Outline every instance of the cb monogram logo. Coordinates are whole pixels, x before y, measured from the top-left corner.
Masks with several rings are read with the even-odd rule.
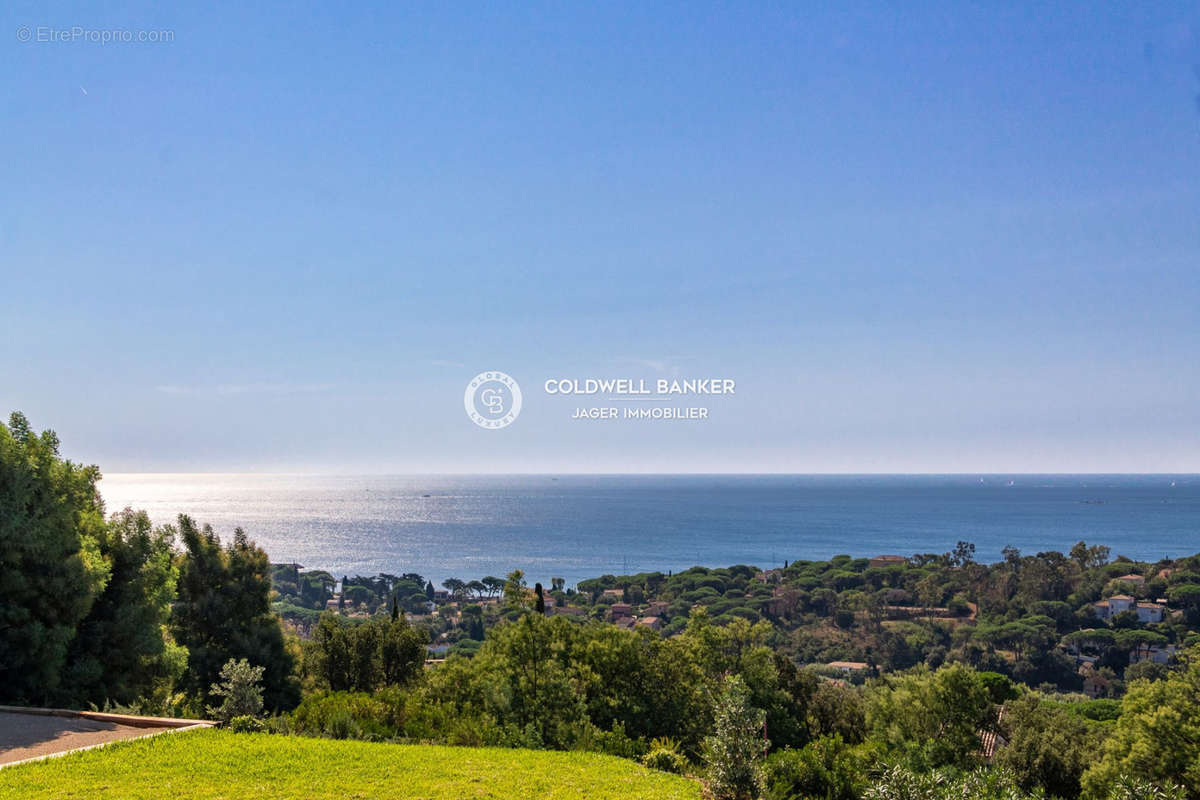
[[[519,416],[522,405],[522,394],[518,383],[510,376],[500,371],[486,371],[477,375],[468,383],[464,396],[464,407],[469,418],[476,424],[483,428],[493,430],[507,427]]]

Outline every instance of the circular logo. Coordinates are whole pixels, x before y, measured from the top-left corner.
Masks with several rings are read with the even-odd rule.
[[[485,371],[471,379],[464,394],[464,406],[467,414],[474,423],[486,429],[497,429],[507,427],[519,416],[522,406],[522,396],[519,384],[510,376],[500,371]]]

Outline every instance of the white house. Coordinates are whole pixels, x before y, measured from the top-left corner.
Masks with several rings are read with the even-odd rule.
[[[1093,604],[1096,615],[1102,619],[1108,620],[1114,616],[1125,611],[1133,610],[1135,602],[1134,598],[1127,595],[1115,595],[1111,597],[1097,602]]]
[[[1139,602],[1135,604],[1138,617],[1140,623],[1155,623],[1160,622],[1164,619],[1166,610],[1164,606],[1157,603],[1149,602]]]
[[[1162,664],[1166,664],[1175,656],[1177,649],[1173,643],[1166,645],[1153,645],[1142,647],[1138,647],[1131,651],[1129,659],[1131,664],[1149,660],[1155,663]]]

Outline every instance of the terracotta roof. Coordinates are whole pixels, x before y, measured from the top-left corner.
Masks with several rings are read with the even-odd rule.
[[[978,732],[981,744],[981,755],[984,761],[989,762],[993,759],[997,749],[1007,743],[1003,736],[994,730],[982,730]],[[997,717],[997,722],[1001,722],[1004,718],[1005,708],[1001,707]]]

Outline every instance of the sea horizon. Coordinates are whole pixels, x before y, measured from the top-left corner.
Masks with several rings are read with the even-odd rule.
[[[224,540],[239,526],[277,563],[294,562],[340,575],[418,572],[438,582],[449,577],[470,579],[522,569],[533,582],[562,576],[569,584],[600,575],[751,564],[765,569],[798,559],[948,552],[960,540],[975,543],[979,561],[997,561],[1004,546],[1028,552],[1067,551],[1077,541],[1108,545],[1116,554],[1149,561],[1200,551],[1200,473],[1029,473],[813,474],[779,473],[509,474],[107,473],[100,486],[109,513],[127,507],[146,510],[156,524],[171,523],[180,512],[212,526]]]

